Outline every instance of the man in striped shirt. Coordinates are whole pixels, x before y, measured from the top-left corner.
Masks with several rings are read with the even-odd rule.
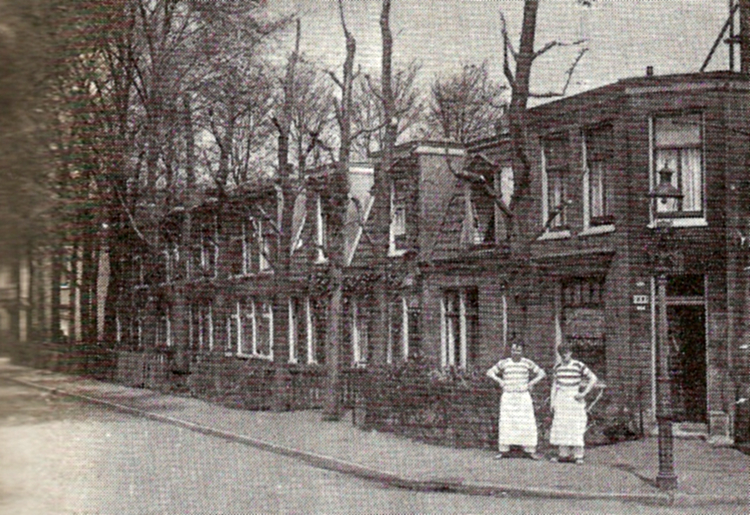
[[[530,392],[534,385],[543,379],[546,374],[541,368],[532,361],[523,357],[523,344],[514,342],[511,346],[511,357],[500,361],[487,371],[487,375],[501,386],[502,392],[500,403],[499,428],[499,453],[495,459],[507,457],[511,445],[521,446],[531,459],[540,459],[536,454],[537,442],[537,428],[532,400]]]
[[[551,408],[553,412],[553,420],[550,435],[550,444],[559,446],[558,458],[553,458],[553,461],[573,461],[578,464],[582,464],[584,455],[584,434],[586,430],[587,420],[585,397],[597,382],[597,378],[591,370],[582,362],[572,359],[572,350],[569,344],[565,343],[558,348],[562,361],[555,366],[551,395]]]

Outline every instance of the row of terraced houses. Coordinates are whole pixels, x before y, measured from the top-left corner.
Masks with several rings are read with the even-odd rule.
[[[512,142],[500,123],[496,136],[463,146],[451,142],[416,141],[398,146],[393,167],[382,170],[377,159],[349,168],[346,216],[340,219],[330,213],[331,171],[324,168],[304,178],[291,178],[283,196],[278,181],[260,181],[172,210],[158,223],[162,253],[139,253],[137,244],[126,260],[112,341],[101,342],[116,355],[113,378],[127,384],[187,392],[249,409],[309,409],[323,406],[330,365],[326,341],[331,235],[335,232],[343,238],[343,329],[339,343],[342,405],[355,408],[355,417],[377,426],[417,423],[398,414],[418,406],[448,376],[459,379],[448,392],[452,405],[486,405],[479,428],[452,429],[452,444],[491,445],[498,392],[481,375],[506,352],[511,341],[524,340],[527,355],[548,370],[554,365],[557,345],[565,339],[606,384],[600,415],[636,434],[653,427],[656,405],[658,311],[654,264],[660,241],[655,228],[669,222],[671,267],[665,291],[671,353],[669,365],[675,421],[720,443],[750,440],[750,413],[739,400],[750,382],[750,252],[744,244],[750,231],[750,81],[733,71],[712,73],[634,77],[536,107],[528,112],[527,154],[531,160],[531,196],[515,215],[524,231],[509,241],[508,219],[488,191],[499,191],[506,203],[513,193]],[[682,197],[659,203],[649,198],[665,168]],[[404,390],[410,365],[427,372],[423,390]],[[444,436],[450,419],[422,416],[421,426],[440,425]],[[285,222],[292,230],[287,239],[278,230]]]

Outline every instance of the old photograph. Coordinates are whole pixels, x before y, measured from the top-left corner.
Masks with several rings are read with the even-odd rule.
[[[750,0],[0,0],[0,514],[97,514],[414,513],[603,514],[747,513],[750,508]]]

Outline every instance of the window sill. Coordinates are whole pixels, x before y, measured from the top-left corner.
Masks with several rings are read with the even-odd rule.
[[[591,226],[583,230],[578,236],[588,236],[604,234],[615,232],[616,229],[614,224],[607,224],[605,225],[601,225]]]
[[[389,250],[388,255],[390,257],[401,257],[406,254],[407,250],[405,249],[392,249],[394,250]]]
[[[237,357],[237,358],[246,359],[260,359],[270,361],[272,361],[274,357],[265,355],[255,354],[254,354],[237,353],[233,355]],[[229,353],[228,356],[229,356],[233,354]]]
[[[707,227],[708,225],[706,218],[660,218],[651,221],[647,226],[650,229],[655,229],[663,224],[674,228],[697,227]]]
[[[554,240],[570,238],[571,234],[570,230],[558,230],[554,231],[547,231],[537,238],[537,241]]]

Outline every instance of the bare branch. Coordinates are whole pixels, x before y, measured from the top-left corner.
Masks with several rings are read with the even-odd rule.
[[[588,50],[588,48],[582,48],[566,72],[566,81],[561,92],[532,93],[529,96],[536,98],[552,98],[561,97],[565,95],[571,81],[576,68],[580,61]]]
[[[536,59],[553,48],[575,46],[579,46],[587,42],[587,39],[582,39],[572,42],[562,42],[557,40],[549,42],[543,47],[539,50],[534,53],[532,59]]]

